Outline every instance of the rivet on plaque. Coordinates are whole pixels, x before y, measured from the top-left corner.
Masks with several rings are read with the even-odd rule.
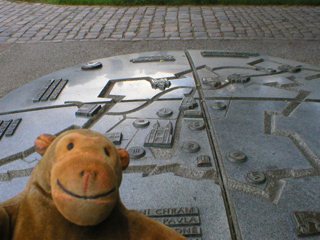
[[[143,157],[144,155],[145,157],[145,153],[146,153],[144,148],[140,147],[130,147],[132,148],[128,149],[128,152],[131,158],[134,159],[138,159]]]
[[[138,128],[140,128],[147,127],[150,123],[150,121],[142,119],[137,119],[139,120],[135,120],[133,123],[134,126]]]
[[[187,141],[189,142],[184,142],[182,146],[182,150],[189,153],[194,153],[199,151],[200,149],[200,145],[198,143],[191,141]]]
[[[173,111],[171,109],[163,108],[157,111],[157,115],[161,117],[168,117],[172,115],[173,113]]]
[[[205,125],[204,122],[200,121],[192,121],[188,126],[189,129],[193,131],[199,131],[205,129]]]
[[[242,152],[240,151],[232,151],[227,154],[227,156],[228,160],[233,163],[242,163],[247,160],[247,156]]]
[[[89,62],[87,63],[83,65],[82,65],[81,69],[84,70],[90,70],[97,69],[102,67],[102,63],[100,62]]]
[[[211,108],[217,110],[222,110],[226,109],[226,104],[224,102],[218,101],[216,101],[212,103]]]
[[[245,176],[247,181],[251,183],[257,184],[261,184],[265,182],[266,181],[266,177],[264,173],[260,171],[252,171],[248,172]]]

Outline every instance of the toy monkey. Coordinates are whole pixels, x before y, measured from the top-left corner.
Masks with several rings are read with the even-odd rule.
[[[116,149],[113,143],[101,134],[90,130],[81,129],[68,131],[57,137],[47,134],[39,136],[35,142],[35,149],[43,157],[34,169],[24,191],[18,195],[0,204],[0,235],[1,240],[13,239],[18,240],[65,240],[99,239],[108,240],[181,240],[186,239],[174,230],[133,210],[128,210],[120,200],[119,189],[122,178],[122,171],[129,165],[129,155],[125,149]]]

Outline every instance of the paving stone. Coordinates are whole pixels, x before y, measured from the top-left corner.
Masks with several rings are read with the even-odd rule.
[[[207,37],[207,33],[205,32],[194,32],[194,35],[196,38]]]
[[[173,37],[178,37],[179,35],[179,33],[177,32],[165,32],[165,36],[170,38]]]
[[[164,32],[163,28],[151,28],[150,31],[152,33],[163,33]]]
[[[180,32],[180,37],[185,38],[183,39],[187,38],[191,38],[192,40],[193,33],[186,33],[182,32],[181,34]]]
[[[209,34],[217,33],[218,30],[226,33],[230,36],[235,35],[230,32],[247,37],[273,38],[302,39],[309,39],[320,40],[320,24],[319,15],[320,7],[293,7],[287,8],[279,6],[275,7],[265,6],[258,7],[254,6],[247,7],[233,6],[211,7],[200,7],[190,6],[173,7],[169,6],[125,7],[95,6],[97,7],[75,6],[54,6],[43,4],[38,5],[32,3],[28,4],[7,2],[6,0],[1,0],[0,9],[0,36],[2,40],[8,37],[19,38],[16,40],[26,41],[23,37],[45,36],[50,33],[50,35],[57,35],[74,31],[79,32],[78,37],[80,39],[85,36],[81,31],[85,30],[92,32],[99,32],[106,30],[111,33],[115,30],[117,38],[132,38],[132,34],[126,34],[126,32],[164,32],[167,37],[171,32],[186,33],[190,33],[190,26],[194,27],[194,32],[206,32]],[[252,30],[251,32],[238,29],[238,28],[245,27]],[[150,35],[143,34],[142,39]],[[50,41],[50,36],[44,40]],[[164,30],[157,30],[158,27]],[[257,31],[260,28],[262,32]]]
[[[149,36],[152,38],[160,38],[164,37],[164,33],[160,32],[151,32]]]

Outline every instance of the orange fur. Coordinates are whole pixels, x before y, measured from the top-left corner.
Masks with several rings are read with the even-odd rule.
[[[17,239],[27,240],[32,239],[74,239],[79,240],[83,239],[126,240],[181,240],[185,239],[182,235],[158,222],[148,218],[136,211],[126,209],[120,200],[119,189],[122,178],[122,170],[129,165],[129,155],[125,149],[116,149],[112,142],[100,134],[90,130],[71,130],[56,137],[49,134],[45,134],[38,137],[35,142],[35,150],[44,157],[34,169],[25,190],[15,197],[0,204],[0,235],[2,240]]]

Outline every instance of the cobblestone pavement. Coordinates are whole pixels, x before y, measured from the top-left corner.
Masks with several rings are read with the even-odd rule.
[[[112,41],[170,40],[242,39],[311,40],[320,40],[320,7],[299,7],[265,6],[261,7],[251,6],[207,6],[203,7],[193,6],[170,7],[166,6],[120,7],[98,6],[69,6],[40,4],[20,2],[11,2],[4,0],[0,0],[0,42],[9,43],[26,43],[52,41],[50,42],[107,40]]]

